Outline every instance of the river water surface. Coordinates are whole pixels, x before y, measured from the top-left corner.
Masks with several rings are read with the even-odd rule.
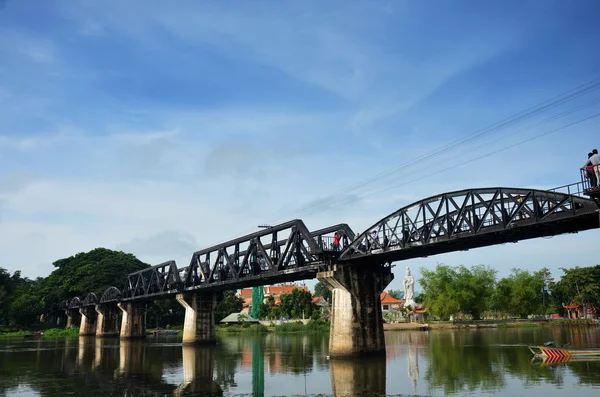
[[[150,338],[142,342],[123,342],[90,338],[55,340],[0,340],[0,396],[228,396],[232,395],[263,396],[303,395],[368,396],[397,395],[441,396],[445,395],[548,396],[600,396],[600,361],[577,361],[550,366],[532,360],[526,345],[553,340],[559,343],[569,342],[572,347],[600,347],[600,328],[572,329],[514,329],[390,332],[386,333],[386,357],[355,360],[327,360],[328,336],[312,334],[294,335],[221,335],[217,345],[212,347],[183,347],[177,338]]]

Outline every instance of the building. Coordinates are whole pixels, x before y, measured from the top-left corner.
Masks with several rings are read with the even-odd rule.
[[[269,296],[273,296],[276,297],[282,294],[290,294],[294,288],[297,288],[305,291],[309,291],[308,287],[294,284],[284,284],[272,286],[264,286],[264,294],[265,298]],[[240,290],[240,296],[245,299],[252,298],[252,288],[245,288]]]
[[[382,310],[386,310],[397,311],[401,310],[404,306],[405,300],[403,300],[397,299],[393,297],[386,292],[384,292],[380,294],[380,299],[382,307]]]
[[[279,305],[281,302],[280,296],[283,294],[291,294],[294,288],[310,292],[308,288],[309,287],[297,285],[292,283],[288,284],[284,284],[272,286],[264,286],[263,289],[264,294],[264,298],[263,302],[266,302],[266,300],[269,296],[273,296],[275,301],[275,305]],[[245,288],[240,290],[239,296],[244,300],[243,306],[242,313],[248,313],[251,311],[252,301],[252,288]]]
[[[567,314],[568,318],[574,318],[572,319],[581,318],[585,318],[594,320],[598,318],[596,309],[591,303],[587,303],[583,305],[571,302],[573,303],[568,305],[562,304],[563,308],[567,310]]]

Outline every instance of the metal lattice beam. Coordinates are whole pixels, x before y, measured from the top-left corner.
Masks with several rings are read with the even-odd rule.
[[[402,208],[382,219],[357,237],[340,255],[339,260],[345,262],[379,261],[383,263],[453,251],[462,250],[538,237],[555,235],[599,227],[598,207],[594,201],[582,197],[555,192],[527,189],[503,188],[487,188],[457,191],[434,196]]]
[[[181,282],[178,270],[175,261],[169,261],[128,275],[126,284],[123,290],[123,298],[150,297],[150,296],[174,293],[181,290]]]
[[[100,300],[100,303],[119,302],[122,298],[122,294],[120,290],[118,288],[114,287],[110,287],[105,291]]]

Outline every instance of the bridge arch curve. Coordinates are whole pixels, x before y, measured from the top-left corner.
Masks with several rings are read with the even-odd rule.
[[[69,309],[73,309],[80,308],[82,304],[82,302],[79,297],[75,297],[71,299],[68,306]]]
[[[99,303],[99,299],[95,293],[88,293],[82,303],[82,306],[91,306],[95,305]]]
[[[122,294],[121,292],[118,288],[114,287],[109,287],[104,293],[100,299],[100,303],[119,302],[122,298]]]
[[[575,232],[599,227],[599,209],[595,201],[586,198],[553,191],[519,188],[494,187],[488,188],[462,190],[435,195],[403,207],[380,220],[358,236],[339,256],[339,262],[376,262],[385,263],[413,258],[534,238]]]
[[[58,310],[68,310],[69,306],[69,300],[62,300],[58,305]]]

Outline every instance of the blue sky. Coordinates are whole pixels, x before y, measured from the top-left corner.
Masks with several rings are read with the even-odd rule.
[[[125,250],[152,264],[174,259],[185,265],[192,251],[256,230],[256,225],[301,217],[311,229],[345,221],[358,232],[390,212],[432,194],[469,187],[504,186],[548,188],[576,181],[588,151],[600,145],[596,139],[600,116],[494,155],[456,167],[469,160],[600,112],[599,103],[535,128],[525,127],[600,97],[600,89],[519,124],[448,151],[436,149],[600,76],[598,50],[600,5],[596,1],[420,2],[388,1],[213,1],[58,1],[0,0],[0,265],[12,271],[19,269],[29,277],[48,275],[54,260],[99,246]],[[547,265],[558,277],[561,266],[598,264],[597,232],[592,232],[450,254],[400,263],[399,267],[433,267],[438,261],[453,265],[491,264],[504,276],[514,267],[537,269]],[[432,151],[427,159],[352,191],[344,188]],[[390,287],[401,288],[402,271]],[[376,195],[390,186],[399,187]]]

